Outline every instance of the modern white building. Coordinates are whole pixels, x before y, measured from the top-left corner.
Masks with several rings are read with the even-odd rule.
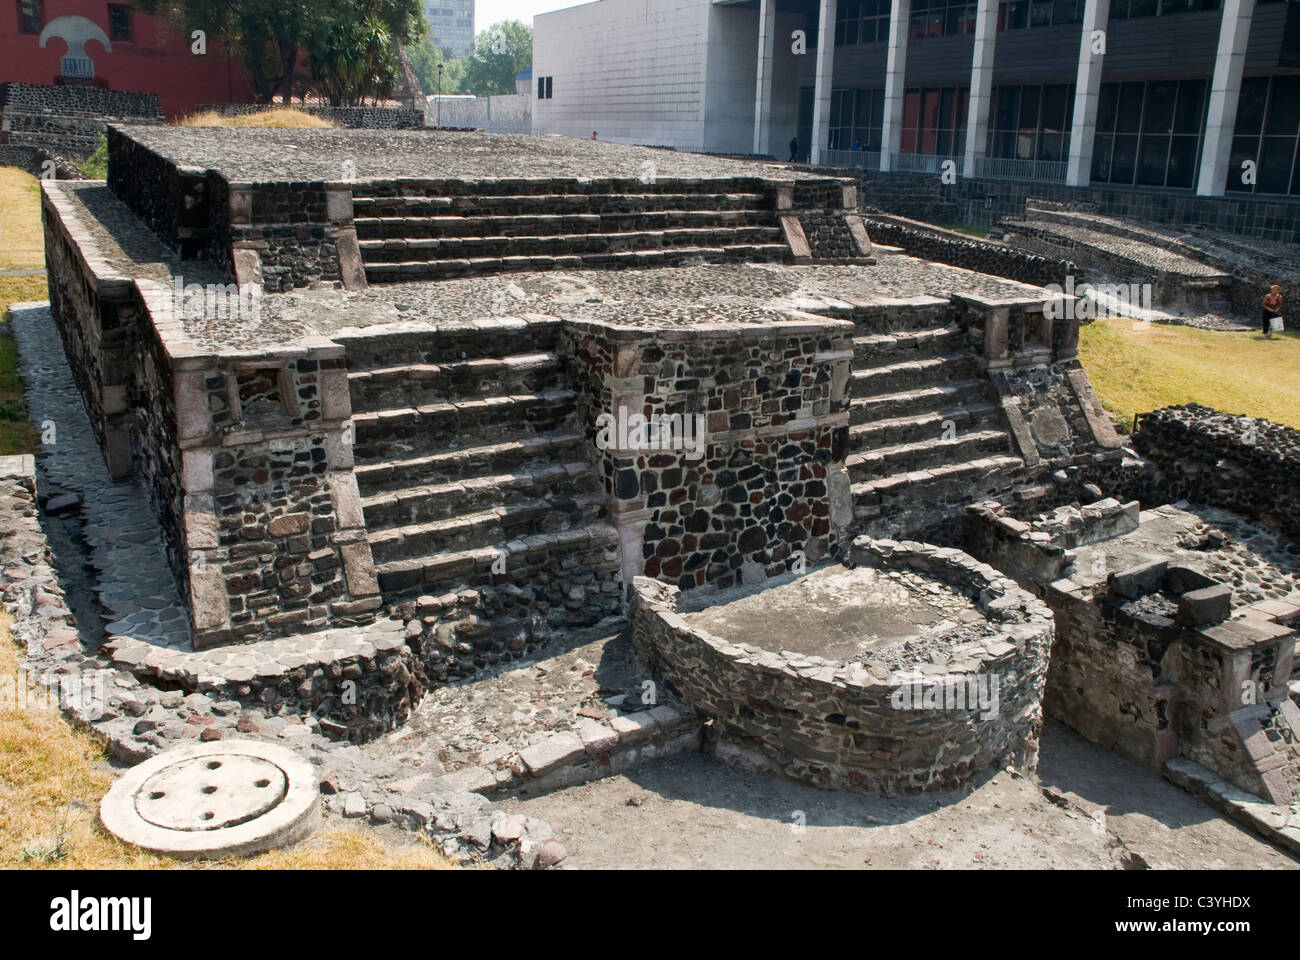
[[[878,170],[925,173],[955,168],[962,176],[1080,186],[1101,184],[1216,195],[1300,196],[1300,0],[613,0],[597,1],[534,17],[534,131],[699,151],[764,154],[787,159],[791,137],[798,139],[798,159]]]
[[[455,57],[469,56],[473,51],[475,28],[475,0],[425,0],[424,13],[430,27],[430,37],[435,46],[449,51]]]

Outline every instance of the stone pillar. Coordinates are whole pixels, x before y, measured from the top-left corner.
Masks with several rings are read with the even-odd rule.
[[[814,102],[810,154],[810,163],[817,164],[824,163],[829,133],[829,116],[830,112],[835,41],[836,0],[820,0],[819,30],[817,44]]]
[[[753,148],[753,154],[766,155],[771,153],[770,139],[775,38],[775,0],[761,0],[760,8]]]
[[[1109,13],[1109,0],[1085,0],[1080,46],[1067,173],[1067,184],[1071,186],[1087,186],[1090,180],[1097,112],[1104,57],[1104,45]]]
[[[1212,80],[1197,192],[1201,196],[1222,196],[1225,191],[1227,177],[1236,173],[1228,168],[1247,45],[1249,38],[1255,0],[1224,0],[1218,48]]]
[[[891,170],[893,155],[900,151],[901,141],[901,126],[906,67],[908,25],[910,18],[910,0],[892,0],[883,110],[882,140],[880,170],[885,173]]]
[[[992,308],[985,316],[984,343],[986,366],[988,370],[1006,369],[1012,365],[1009,355],[1009,338],[1010,308],[1005,306]]]
[[[963,176],[969,179],[976,176],[976,160],[986,154],[986,143],[991,105],[991,95],[997,24],[998,0],[979,0],[977,14],[972,63],[967,128],[963,169]]]

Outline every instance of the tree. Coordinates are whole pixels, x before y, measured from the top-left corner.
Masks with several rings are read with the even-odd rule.
[[[447,50],[438,47],[426,39],[423,43],[408,49],[408,53],[411,63],[423,90],[427,94],[434,94],[440,91],[444,94],[455,94],[464,92],[462,86],[467,59],[450,57]],[[437,72],[438,65],[443,65],[443,73],[440,84]]]
[[[474,54],[467,59],[462,91],[480,96],[516,93],[515,77],[532,63],[532,29],[518,20],[502,22],[476,35]]]
[[[393,42],[415,42],[427,32],[419,0],[131,0],[141,12],[171,17],[188,31],[202,30],[210,40],[220,40],[241,64],[259,103],[269,103],[277,93],[290,100],[301,51],[308,52],[308,72],[316,85],[341,102],[352,102],[392,87],[397,68],[391,50]]]

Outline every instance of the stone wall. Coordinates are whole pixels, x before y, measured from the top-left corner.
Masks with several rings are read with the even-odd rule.
[[[108,186],[150,229],[162,241],[175,250],[180,247],[180,172],[176,166],[110,125],[106,133],[108,154]]]
[[[213,206],[224,214],[222,223],[214,222],[214,233],[228,227],[231,253],[240,282],[261,282],[267,292],[282,292],[323,282],[339,287],[356,282],[356,272],[361,270],[360,255],[352,222],[352,195],[348,186],[322,182],[292,183],[228,184],[227,204]],[[252,258],[244,269],[241,255]],[[353,264],[353,272],[347,272],[349,262]],[[364,287],[364,272],[359,282]]]
[[[1258,520],[1269,527],[1300,541],[1300,430],[1265,420],[1218,413],[1210,408],[1193,404],[1169,407],[1139,416],[1132,444],[1155,468],[1134,476],[1138,489],[1126,493],[1150,503],[1170,502],[1182,499],[1217,506]]]
[[[583,400],[579,413],[595,444],[622,544],[624,579],[643,574],[664,578],[685,589],[756,581],[785,570],[795,550],[814,560],[835,551],[851,517],[847,473],[843,470],[848,422],[848,379],[852,326],[845,321],[808,318],[783,324],[734,324],[660,330],[575,321],[566,327],[566,351]],[[635,436],[632,416],[687,426],[667,449],[663,439]],[[613,418],[602,436],[600,416]]]
[[[713,752],[726,761],[774,770],[818,786],[893,793],[957,789],[984,772],[1012,763],[1031,769],[1036,764],[1042,693],[1053,626],[1045,606],[989,567],[956,550],[864,538],[855,539],[849,557],[851,564],[925,571],[974,596],[990,622],[990,636],[954,649],[950,668],[926,670],[925,682],[967,685],[974,677],[998,677],[999,705],[981,720],[978,709],[900,709],[898,693],[915,685],[922,674],[905,670],[867,669],[861,664],[774,652],[712,636],[687,624],[677,613],[679,593],[673,586],[638,577],[632,585],[633,643],[641,660],[693,709],[712,719]]]
[[[999,244],[927,229],[921,224],[912,225],[889,218],[866,216],[863,221],[875,242],[901,248],[909,255],[1040,286],[1057,284],[1063,287],[1067,276],[1073,276],[1077,282],[1082,282],[1082,273],[1076,264],[1066,260],[1031,254]]]
[[[93,153],[108,123],[128,120],[139,123],[162,123],[162,117],[156,94],[114,90],[88,85],[44,85],[8,82],[0,85],[0,136],[5,143],[27,145],[38,149],[49,157],[70,157],[81,160]]]
[[[1285,197],[1199,197],[1184,191],[1122,188],[1106,186],[1070,187],[1058,184],[959,178],[955,184],[944,184],[938,174],[884,173],[875,170],[853,172],[837,167],[807,167],[810,171],[825,175],[855,175],[862,207],[936,223],[965,223],[991,227],[1004,216],[1024,214],[1029,199],[1088,206],[1100,214],[1181,226],[1199,225],[1241,235],[1286,242],[1300,242],[1300,205]]]
[[[1072,549],[1137,530],[1136,503],[1123,505],[1108,499],[1081,508],[1061,507],[1048,515],[1019,520],[983,505],[973,509],[971,550],[1046,599],[1057,624],[1043,709],[1089,739],[1149,769],[1159,771],[1176,756],[1188,757],[1243,789],[1285,804],[1300,796],[1296,781],[1300,757],[1263,728],[1291,723],[1282,708],[1294,660],[1296,606],[1269,600],[1234,608],[1232,587],[1174,559],[1157,559],[1105,573],[1110,558],[1097,553],[1098,571],[1073,556]]]

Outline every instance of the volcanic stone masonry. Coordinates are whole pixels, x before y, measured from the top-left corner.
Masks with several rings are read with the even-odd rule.
[[[1153,768],[1181,756],[1276,802],[1297,794],[1290,740],[1296,577],[1296,431],[1191,407],[1146,414],[1131,449],[1116,434],[1077,360],[1078,320],[1044,290],[870,246],[850,183],[777,166],[555,139],[420,131],[273,131],[124,127],[111,129],[109,182],[42,184],[53,319],[110,474],[140,479],[191,618],[193,649],[160,651],[116,635],[109,651],[141,679],[292,712],[314,711],[322,735],[364,741],[404,723],[427,689],[529,651],[547,631],[631,613],[640,656],[704,719],[703,740],[717,756],[822,784],[883,791],[951,789],[1008,762],[1032,768],[1042,710]],[[799,646],[840,629],[817,622],[757,644],[726,631],[768,603],[795,619],[827,612],[800,601],[836,576],[858,621],[883,622],[880,610],[908,609],[912,632],[851,637],[855,649]],[[901,709],[892,700],[913,670],[977,692],[999,683],[997,711]],[[245,295],[190,316],[176,293],[192,286]]]

